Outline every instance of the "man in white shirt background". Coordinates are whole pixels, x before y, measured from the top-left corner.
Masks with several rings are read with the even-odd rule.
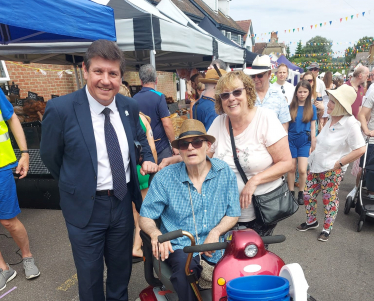
[[[316,87],[317,93],[320,93],[322,97],[327,94],[326,93],[325,91],[326,89],[324,82],[319,78],[318,77],[320,69],[319,64],[315,62],[312,62],[309,67],[306,68],[310,71],[311,71],[316,78],[316,82],[317,86]]]
[[[295,89],[295,87],[291,83],[287,82],[287,79],[289,75],[289,69],[287,65],[282,63],[278,67],[277,74],[277,81],[272,84],[272,86],[280,91],[286,99],[289,106],[292,101]]]

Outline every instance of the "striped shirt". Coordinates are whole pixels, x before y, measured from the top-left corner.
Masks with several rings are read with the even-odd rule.
[[[171,165],[158,172],[154,178],[141,208],[140,215],[155,220],[161,218],[160,230],[163,234],[169,232],[180,229],[192,233],[195,238],[197,244],[203,244],[210,231],[219,224],[223,216],[239,217],[241,213],[240,208],[239,197],[236,176],[226,163],[218,159],[207,159],[211,162],[212,166],[202,185],[201,194],[196,190],[187,173],[186,166],[184,162]],[[171,241],[173,250],[181,249],[185,246],[190,246],[190,239],[184,236]],[[209,262],[217,263],[221,256],[222,252],[214,252],[212,258],[206,258]],[[190,187],[192,201],[196,224],[198,239],[197,241],[189,191]]]

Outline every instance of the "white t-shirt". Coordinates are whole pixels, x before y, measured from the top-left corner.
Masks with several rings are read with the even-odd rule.
[[[333,168],[336,162],[352,151],[365,146],[365,142],[361,132],[361,127],[360,123],[353,115],[349,116],[347,115],[340,119],[337,123],[330,127],[332,118],[330,118],[317,137],[316,148],[311,154],[308,159],[309,166],[312,173],[320,173],[325,172]],[[342,167],[342,171],[346,171],[348,164]]]
[[[284,84],[285,85],[281,85],[276,82],[273,83],[272,86],[277,89],[286,97],[288,105],[290,105],[290,104],[292,101],[295,90],[295,86],[286,81]],[[283,90],[286,92],[284,94],[281,87],[283,86]]]
[[[320,93],[322,97],[327,94],[326,93],[325,91],[326,89],[324,82],[322,80],[317,77],[316,80],[316,89],[317,93]]]
[[[248,179],[273,165],[273,160],[266,147],[269,147],[287,135],[287,134],[275,113],[269,109],[258,107],[253,120],[249,125],[242,133],[235,137],[235,144],[239,161]],[[235,165],[233,157],[230,136],[228,131],[225,125],[227,116],[228,115],[224,114],[216,118],[209,129],[208,134],[213,136],[217,139],[212,145],[210,151],[214,153],[214,157],[225,161],[236,174],[238,186],[239,194],[241,193],[245,185]],[[273,190],[282,184],[281,178],[272,182],[259,185],[256,189],[255,194],[263,194]],[[247,222],[255,219],[255,213],[252,203],[248,208],[242,209],[241,213],[240,222]]]

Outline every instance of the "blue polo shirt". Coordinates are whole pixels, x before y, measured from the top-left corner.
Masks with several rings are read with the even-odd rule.
[[[0,108],[2,117],[5,121],[9,120],[12,116],[14,112],[13,106],[12,105],[6,98],[2,90],[0,88]],[[2,168],[0,168],[0,171],[5,170],[7,170],[16,167],[18,164],[18,162],[15,162],[15,163],[8,165]],[[8,130],[9,132],[9,127]]]
[[[208,97],[207,97],[203,95],[193,106],[193,118],[198,120],[202,122],[204,125],[207,132],[214,120],[218,115],[215,110],[215,99]]]
[[[161,93],[151,88],[147,87],[143,87],[138,93],[132,97],[137,100],[140,111],[151,118],[151,126],[156,148],[158,154],[170,145],[165,131],[161,119],[170,116],[170,113],[166,101],[165,96]]]

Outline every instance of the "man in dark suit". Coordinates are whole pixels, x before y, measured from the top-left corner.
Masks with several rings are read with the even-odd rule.
[[[141,174],[156,172],[157,168],[147,141],[146,136],[139,123],[139,110],[135,100],[118,94],[124,70],[124,60],[122,52],[112,41],[99,40],[92,43],[86,52],[83,65],[84,75],[87,85],[82,89],[70,94],[50,100],[47,105],[42,124],[41,158],[53,176],[59,183],[60,203],[66,223],[78,276],[80,301],[128,300],[127,288],[132,268],[132,248],[134,225],[132,210],[132,201],[139,212],[142,200],[137,175],[137,153],[135,144],[142,145]],[[103,282],[104,259],[107,267],[106,300],[104,295]]]

